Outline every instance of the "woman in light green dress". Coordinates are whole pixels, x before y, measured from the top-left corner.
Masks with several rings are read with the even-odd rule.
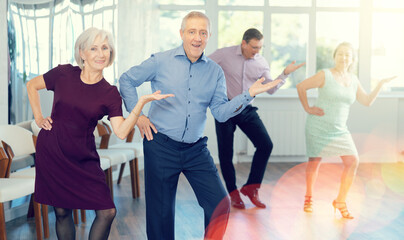
[[[309,159],[306,170],[306,194],[304,204],[304,211],[309,212],[313,212],[312,201],[313,186],[317,177],[321,159],[325,157],[340,156],[344,165],[339,192],[337,197],[333,202],[334,209],[338,209],[344,218],[352,219],[353,217],[348,211],[346,204],[346,200],[347,194],[355,176],[359,160],[357,151],[354,143],[346,124],[348,117],[351,104],[356,100],[360,103],[366,106],[370,106],[374,101],[384,84],[392,80],[394,77],[381,80],[370,94],[366,93],[357,78],[352,72],[355,60],[355,51],[351,44],[345,42],[338,45],[333,54],[335,65],[332,69],[325,69],[298,84],[297,89],[301,103],[308,114],[306,125],[306,141],[307,155]],[[309,106],[306,93],[307,89],[318,88],[318,97],[314,106]]]

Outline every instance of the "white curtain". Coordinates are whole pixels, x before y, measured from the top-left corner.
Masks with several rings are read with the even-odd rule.
[[[158,50],[158,44],[156,44],[156,37],[155,30],[158,23],[157,13],[158,14],[157,6],[154,0],[119,0],[118,7],[118,62],[119,60],[118,71],[119,75],[120,75],[134,65],[140,64],[144,60],[150,56],[150,55]]]
[[[159,48],[157,36],[158,36],[158,16],[158,12],[157,5],[154,0],[119,0],[118,9],[118,33],[117,37],[118,53],[118,76],[121,76],[122,74],[133,66],[138,64],[150,57],[151,54],[157,52]],[[145,83],[138,88],[138,95],[140,96],[151,93],[150,83]],[[136,141],[140,141],[139,131],[137,130],[134,139]],[[143,112],[147,113],[150,104],[148,104],[144,107]],[[123,105],[124,111],[124,115],[128,114]]]
[[[157,19],[158,10],[154,0],[119,0],[118,9],[118,34],[117,38],[118,44],[118,74],[119,76],[133,66],[139,64],[150,56],[154,52],[158,51],[158,44],[156,36],[158,36],[157,32],[158,17]],[[139,88],[138,93],[140,95],[151,93],[150,86],[151,85],[145,84]]]

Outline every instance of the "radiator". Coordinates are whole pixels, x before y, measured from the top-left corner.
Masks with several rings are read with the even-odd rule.
[[[303,156],[306,154],[305,145],[305,129],[306,113],[302,111],[260,111],[259,114],[272,140],[274,147],[272,152],[272,156]],[[248,139],[247,150],[247,155],[254,155],[255,148],[252,143]]]

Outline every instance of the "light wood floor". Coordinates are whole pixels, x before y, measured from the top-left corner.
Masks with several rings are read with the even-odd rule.
[[[352,220],[342,219],[338,213],[335,215],[331,204],[337,193],[339,185],[339,180],[342,169],[342,164],[327,163],[322,164],[315,189],[314,204],[314,211],[311,215],[302,211],[305,187],[305,163],[270,163],[267,168],[265,178],[260,193],[260,197],[267,205],[267,209],[259,209],[255,207],[243,196],[247,209],[243,210],[232,209],[226,233],[225,239],[233,240],[244,239],[262,240],[271,239],[303,239],[339,240],[346,239],[375,240],[383,239],[394,240],[404,239],[404,163],[381,164],[365,163],[360,164],[357,177],[351,189],[348,199],[348,208],[356,218]],[[147,239],[145,233],[145,210],[144,187],[142,180],[142,197],[135,200],[131,199],[129,177],[126,177],[120,186],[114,185],[115,201],[118,212],[111,231],[110,239]],[[203,233],[203,213],[186,179],[182,175],[177,194],[176,211],[176,239],[183,240],[202,239]],[[22,217],[6,223],[8,239],[12,240],[35,239],[34,221]],[[89,229],[94,216],[93,212],[87,210],[87,223],[80,223],[77,227],[77,239],[87,239]],[[250,163],[238,163],[236,167],[239,187],[245,182],[249,172]],[[50,213],[50,221],[51,239],[56,239],[53,213]],[[143,181],[143,171],[140,177]]]

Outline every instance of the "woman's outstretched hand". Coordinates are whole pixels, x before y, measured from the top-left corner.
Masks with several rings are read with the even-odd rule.
[[[384,84],[387,83],[388,83],[392,80],[396,78],[398,76],[392,76],[392,77],[381,79],[380,82]]]

